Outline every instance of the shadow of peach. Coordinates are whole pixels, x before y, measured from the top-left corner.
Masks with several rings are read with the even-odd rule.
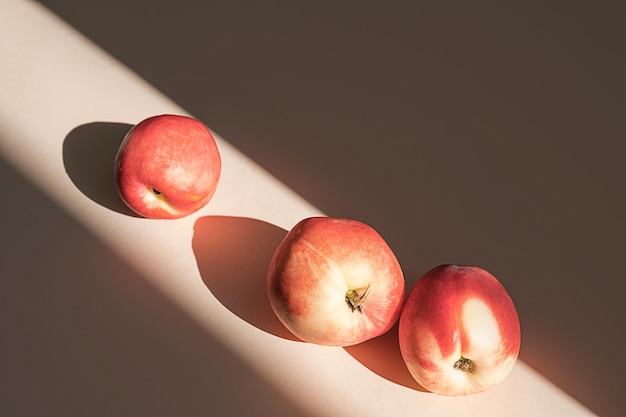
[[[273,312],[267,294],[267,271],[274,252],[286,234],[285,230],[266,222],[251,218],[224,216],[204,216],[195,221],[192,247],[203,282],[218,300],[233,313],[246,322],[266,332],[285,339],[298,340],[280,321]]]
[[[195,221],[192,247],[203,282],[218,300],[235,315],[252,325],[266,332],[285,339],[299,341],[280,321],[273,312],[267,294],[267,271],[274,252],[287,233],[284,229],[260,220],[249,218],[225,216],[204,216]],[[394,383],[419,391],[427,392],[412,378],[399,352],[397,325],[383,335],[357,345],[344,348],[354,359],[373,372]]]
[[[114,175],[114,163],[116,154],[123,139],[132,126],[128,124],[107,122],[94,122],[81,125],[73,129],[66,137],[63,144],[63,161],[67,174],[76,187],[87,197],[99,204],[111,210],[134,217],[139,217],[127,207],[117,192]]]
[[[371,371],[380,376],[392,382],[420,392],[430,392],[417,383],[408,370],[402,358],[399,346],[398,335],[398,324],[396,323],[389,331],[382,335],[359,344],[344,348],[351,356]]]

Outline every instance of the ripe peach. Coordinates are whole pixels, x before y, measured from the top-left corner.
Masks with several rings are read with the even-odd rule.
[[[486,390],[501,382],[510,372],[518,356],[521,340],[520,323],[516,309],[508,293],[497,279],[487,271],[477,267],[450,265],[441,265],[431,270],[419,279],[411,291],[403,308],[399,321],[399,339],[402,356],[410,372],[419,384],[431,392],[448,396],[470,394]]]
[[[318,344],[340,346],[353,345],[383,334],[396,323],[405,297],[405,285],[402,270],[393,252],[380,235],[371,227],[355,220],[324,217],[312,217],[301,221],[288,233],[275,252],[268,271],[268,292],[271,305],[278,318],[293,334],[305,341]]]
[[[221,159],[216,143],[209,129],[199,121],[191,117],[176,115],[159,115],[143,120],[129,131],[121,144],[115,159],[115,169],[117,188],[122,199],[135,213],[148,218],[172,219],[188,215],[205,206],[215,193],[221,172]]]

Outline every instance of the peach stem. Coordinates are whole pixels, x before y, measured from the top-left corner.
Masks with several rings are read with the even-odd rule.
[[[369,285],[361,295],[357,290],[353,289],[349,289],[346,293],[345,300],[352,312],[356,310],[363,314],[363,308],[362,303],[366,296],[369,289]]]
[[[456,369],[458,369],[464,372],[469,372],[471,375],[474,372],[473,365],[471,360],[462,356],[459,360],[455,362],[454,367]]]

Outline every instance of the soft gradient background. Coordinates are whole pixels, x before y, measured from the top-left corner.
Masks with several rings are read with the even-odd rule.
[[[402,2],[176,1],[115,0],[84,2],[45,0],[44,4],[328,215],[350,217],[369,223],[383,235],[398,255],[410,288],[423,272],[440,263],[476,264],[486,268],[501,280],[517,304],[522,322],[522,360],[594,412],[603,416],[622,416],[626,408],[620,383],[626,370],[623,316],[626,194],[623,183],[626,178],[623,116],[625,107],[624,6],[619,2],[519,2],[503,5],[496,2],[440,2],[433,6]],[[74,349],[79,364],[93,363],[98,344],[110,343],[106,334],[119,324],[129,339],[113,347],[123,369],[141,381],[149,380],[152,367],[167,357],[174,380],[178,374],[190,384],[187,391],[157,387],[155,392],[174,392],[170,407],[185,403],[191,410],[207,375],[153,346],[162,346],[141,315],[129,322],[123,310],[112,313],[92,306],[118,304],[111,291],[67,280],[92,271],[81,238],[61,212],[53,223],[13,223],[3,235],[4,256],[37,260],[30,267],[56,271],[61,283],[77,293],[77,300],[92,300],[89,319],[83,316],[56,317],[54,302],[67,300],[62,286],[47,287],[33,283],[49,303],[9,328],[11,333],[51,320],[61,328],[48,330],[52,357],[66,358],[67,349]],[[287,416],[298,413],[253,375],[244,391],[264,409],[275,408]],[[24,376],[23,385],[34,378],[55,378],[72,371],[74,385],[84,380],[86,395],[94,374],[83,367],[58,363],[59,368]],[[86,346],[64,346],[60,335],[101,321],[106,324],[100,338],[85,340]],[[170,317],[165,325],[195,335],[189,324],[149,304],[138,310]],[[229,353],[208,337],[202,340],[213,360],[232,360]],[[14,186],[33,207],[50,212],[30,188]],[[112,261],[115,271],[101,270],[99,274],[133,275],[128,267]],[[152,351],[140,361],[124,352]],[[17,208],[4,206],[3,217],[14,218]],[[237,399],[230,399],[223,408],[236,411]],[[4,291],[5,306],[11,313],[11,295]],[[45,247],[34,245],[42,235],[48,236]],[[228,400],[218,392],[205,399]],[[88,409],[89,397],[77,403]],[[25,289],[23,282],[6,290]],[[233,372],[245,372],[233,361]],[[68,258],[61,268],[56,260]]]

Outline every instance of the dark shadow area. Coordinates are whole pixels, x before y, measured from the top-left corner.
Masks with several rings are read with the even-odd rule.
[[[353,357],[373,372],[382,377],[394,383],[422,392],[427,392],[410,374],[402,358],[398,340],[398,323],[394,327],[384,334],[376,338],[367,341],[360,344],[343,348]]]
[[[115,254],[0,159],[0,187],[5,198],[18,204],[0,204],[0,218],[4,219],[0,236],[0,356],[2,364],[0,374],[0,415],[16,417],[46,416],[51,417],[170,416],[308,416],[303,411],[269,385],[219,341],[192,320],[124,260]]]
[[[267,294],[267,272],[272,256],[287,232],[277,226],[252,218],[220,216],[206,216],[198,219],[195,224],[192,245],[202,279],[208,288],[221,303],[237,316],[258,328],[271,334],[290,340],[300,340],[284,327],[271,308]]]
[[[114,162],[117,151],[122,141],[132,125],[122,123],[100,122],[93,122],[76,127],[66,137],[63,144],[63,160],[66,171],[71,180],[83,194],[97,203],[114,211],[131,216],[138,217],[122,200],[117,192],[114,175]]]

